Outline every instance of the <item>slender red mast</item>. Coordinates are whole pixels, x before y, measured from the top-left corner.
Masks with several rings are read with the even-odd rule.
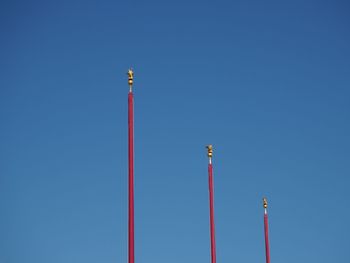
[[[211,144],[207,146],[209,162],[208,165],[208,169],[209,189],[209,194],[210,214],[210,227],[211,247],[211,263],[216,263],[216,252],[215,233],[214,212],[214,199],[213,178],[213,173],[212,160],[213,148]]]
[[[265,243],[266,261],[266,263],[270,263],[270,249],[269,244],[268,227],[268,222],[267,205],[267,199],[265,198],[263,198],[264,216],[264,225]]]
[[[128,71],[128,82],[129,86],[128,103],[128,147],[129,173],[128,182],[129,186],[128,199],[128,263],[134,263],[134,204],[134,129],[133,96],[132,89],[133,81],[133,77],[134,73],[130,68]]]

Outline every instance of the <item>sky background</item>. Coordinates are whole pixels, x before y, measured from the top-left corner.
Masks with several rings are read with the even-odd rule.
[[[127,70],[131,65],[135,71],[135,192],[136,262],[173,263],[210,262],[209,218],[206,144],[214,144],[215,215],[216,221],[217,259],[218,263],[241,262],[264,262],[264,246],[262,197],[267,196],[269,203],[271,262],[333,262],[350,263],[350,4],[346,1],[313,1],[305,0],[283,1],[87,1],[71,0],[67,1],[1,1],[0,8],[0,251],[0,263],[62,263],[127,262]]]

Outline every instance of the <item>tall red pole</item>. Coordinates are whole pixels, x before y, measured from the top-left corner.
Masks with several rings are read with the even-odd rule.
[[[267,199],[265,198],[263,198],[264,214],[264,225],[265,243],[265,247],[266,259],[266,263],[270,263],[270,249],[269,244],[268,227],[268,222],[267,205]]]
[[[132,87],[133,83],[133,71],[129,68],[128,75],[129,92],[128,97],[128,156],[129,164],[128,168],[129,172],[128,181],[129,188],[128,197],[128,263],[134,263],[134,204],[134,112]]]
[[[215,233],[214,212],[214,198],[213,173],[212,160],[212,156],[213,150],[212,145],[208,145],[207,147],[208,151],[208,156],[209,160],[208,167],[209,190],[209,194],[210,214],[210,227],[211,247],[211,263],[216,263],[216,252]]]

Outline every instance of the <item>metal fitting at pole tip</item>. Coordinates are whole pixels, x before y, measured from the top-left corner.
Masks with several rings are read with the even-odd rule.
[[[133,82],[134,77],[134,73],[132,69],[133,68],[130,68],[127,73],[128,77],[128,82],[130,90],[131,93]]]
[[[207,150],[207,156],[210,158],[212,158],[213,152],[213,147],[211,144],[206,146]]]
[[[263,201],[263,205],[264,209],[267,209],[268,203],[267,204],[267,200],[264,196]]]

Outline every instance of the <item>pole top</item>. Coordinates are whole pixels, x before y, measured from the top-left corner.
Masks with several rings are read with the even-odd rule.
[[[267,200],[264,196],[263,201],[263,205],[264,209],[267,209],[268,203],[267,204]]]
[[[211,160],[213,153],[213,146],[210,144],[206,146],[207,150],[207,155]]]
[[[134,78],[134,73],[132,69],[133,68],[130,68],[127,73],[128,77],[128,81],[130,92],[132,91],[133,80]]]

